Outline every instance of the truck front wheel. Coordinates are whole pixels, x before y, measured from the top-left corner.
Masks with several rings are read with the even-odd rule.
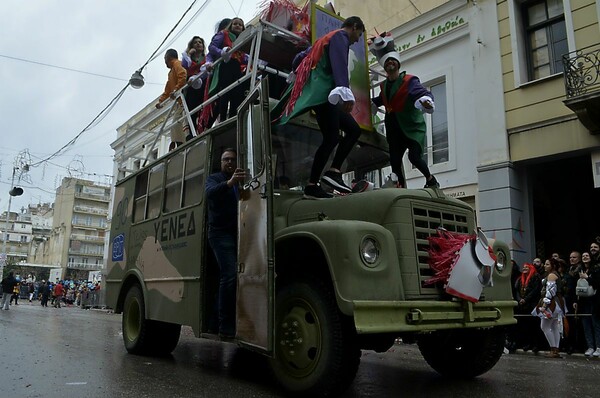
[[[322,282],[314,280],[286,284],[278,290],[276,298],[275,337],[275,356],[271,361],[271,367],[276,380],[290,393],[303,396],[327,396],[341,393],[350,385],[356,374],[360,359],[360,350],[357,344],[356,332],[350,319],[342,314],[338,310],[334,295]]]
[[[472,378],[480,375],[491,369],[498,361],[503,353],[505,338],[505,330],[499,327],[487,329],[467,329],[439,331],[418,336],[418,346],[426,362],[435,370],[445,376],[457,378]]]
[[[129,353],[140,355],[166,355],[172,352],[178,343],[180,335],[181,325],[145,319],[145,306],[143,294],[141,287],[136,283],[128,290],[124,303],[122,321],[123,338],[125,347]]]

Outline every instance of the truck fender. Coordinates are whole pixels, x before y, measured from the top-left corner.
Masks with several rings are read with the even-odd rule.
[[[353,314],[353,301],[358,300],[395,301],[404,299],[398,256],[394,239],[392,233],[378,224],[362,221],[340,220],[325,220],[299,224],[280,230],[275,237],[276,245],[293,240],[309,239],[315,243],[322,251],[335,293],[338,306],[344,314],[349,315]],[[372,239],[375,244],[378,255],[377,260],[370,264],[363,259],[361,253],[361,243],[366,239]],[[297,256],[301,256],[302,246],[290,245],[298,250]]]

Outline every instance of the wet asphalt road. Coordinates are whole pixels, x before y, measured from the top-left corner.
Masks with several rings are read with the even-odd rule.
[[[170,358],[137,357],[127,354],[123,346],[120,328],[120,316],[102,311],[88,311],[75,308],[41,308],[38,303],[22,302],[19,306],[0,312],[0,397],[129,397],[279,397],[284,396],[270,380],[265,362],[261,357],[230,344],[196,339],[189,328],[184,328],[179,345]],[[553,360],[530,354],[504,355],[494,369],[479,378],[469,381],[450,381],[441,377],[427,366],[415,345],[396,345],[384,355],[364,350],[358,374],[344,398],[369,397],[534,397],[597,397],[600,373],[600,359],[590,359],[575,355]]]

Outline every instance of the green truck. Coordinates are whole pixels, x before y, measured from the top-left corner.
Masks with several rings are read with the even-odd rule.
[[[503,353],[506,326],[514,324],[509,247],[502,242],[489,243],[494,263],[482,264],[474,250],[460,254],[488,273],[484,278],[463,278],[465,284],[479,286],[480,295],[474,301],[450,295],[443,283],[427,284],[434,274],[429,264],[429,240],[440,228],[457,234],[480,235],[473,244],[488,244],[477,230],[474,210],[465,203],[445,196],[440,189],[380,189],[322,200],[304,200],[302,191],[316,147],[320,144],[321,135],[311,115],[303,115],[280,128],[272,129],[269,114],[268,79],[252,80],[252,89],[235,118],[224,122],[117,182],[114,191],[108,274],[106,280],[107,304],[122,315],[123,339],[128,353],[146,355],[170,354],[177,345],[182,324],[190,326],[198,338],[219,339],[208,331],[208,321],[214,315],[215,295],[218,288],[218,266],[208,245],[204,183],[208,175],[218,170],[222,149],[237,146],[239,167],[245,168],[250,176],[244,186],[249,193],[239,202],[239,219],[236,330],[235,344],[266,355],[275,379],[289,394],[327,396],[339,394],[350,385],[358,369],[362,350],[387,351],[398,338],[417,344],[425,360],[437,371],[451,377],[472,378],[492,369]],[[348,159],[347,169],[360,176],[380,169],[388,163],[384,136],[366,130]],[[263,35],[262,40],[280,40],[272,35]],[[285,176],[286,186],[277,185]]]

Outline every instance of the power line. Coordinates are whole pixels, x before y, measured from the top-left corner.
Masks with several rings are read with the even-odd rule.
[[[84,74],[115,80],[120,81],[128,82],[129,80],[101,74],[80,70],[61,66],[49,64],[31,60],[10,56],[4,54],[0,54],[0,57],[18,61],[48,67],[79,73]],[[163,83],[148,83],[146,84],[159,85],[163,85]]]
[[[75,143],[78,138],[84,133],[95,126],[103,120],[114,107],[130,84],[128,80],[126,85],[92,121],[72,139],[66,144],[58,150],[44,159],[30,165],[33,167],[37,166],[46,161],[54,158],[67,148]],[[167,41],[168,38],[181,22],[198,0],[193,0],[191,4],[174,26],[165,37],[157,48],[139,70],[140,71],[149,63],[158,52],[163,44]],[[202,7],[203,8],[210,0],[206,0]]]

